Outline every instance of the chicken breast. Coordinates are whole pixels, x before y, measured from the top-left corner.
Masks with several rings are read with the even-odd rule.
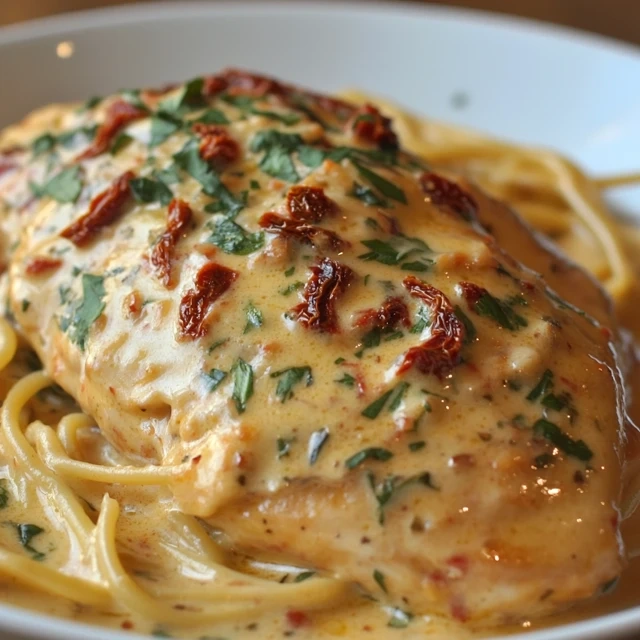
[[[541,245],[513,213],[455,176],[445,176],[400,150],[390,122],[372,106],[359,108],[241,72],[231,71],[160,91],[126,92],[80,110],[63,109],[64,132],[40,132],[30,151],[12,150],[26,159],[0,187],[9,228],[22,235],[10,265],[10,303],[16,321],[54,379],[93,416],[112,445],[142,463],[176,466],[173,489],[179,509],[207,520],[237,549],[256,557],[303,565],[357,584],[367,593],[413,613],[438,612],[462,620],[504,620],[548,613],[598,593],[623,567],[616,505],[620,488],[623,394],[615,347],[615,329],[606,298],[592,280]]]

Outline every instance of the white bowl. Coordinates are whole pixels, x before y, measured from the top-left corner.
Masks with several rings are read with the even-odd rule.
[[[640,167],[640,49],[568,30],[480,13],[401,4],[275,3],[216,2],[210,4],[187,2],[137,6],[71,14],[0,29],[0,127],[18,119],[30,109],[54,101],[80,99],[126,87],[148,86],[210,73],[226,66],[240,66],[325,91],[356,87],[386,96],[419,112],[528,143],[550,145],[570,155],[592,171],[606,173],[636,170]],[[75,624],[0,605],[0,637],[8,639],[100,640],[141,636]],[[640,606],[615,614],[527,635],[528,640],[594,640],[630,637],[640,632]],[[640,189],[621,189],[616,195],[616,206],[640,218]],[[463,94],[469,99],[464,107],[456,97]]]

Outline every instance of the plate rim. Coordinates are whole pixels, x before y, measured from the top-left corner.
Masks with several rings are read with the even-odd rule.
[[[640,45],[573,27],[546,22],[542,20],[471,8],[388,0],[311,0],[301,4],[292,0],[218,0],[214,3],[203,0],[157,0],[131,5],[116,5],[68,12],[0,26],[0,47],[9,46],[44,38],[97,28],[112,28],[122,25],[149,21],[151,12],[154,20],[166,20],[173,16],[199,12],[210,15],[241,15],[245,12],[277,12],[301,15],[317,12],[347,12],[365,11],[376,14],[429,16],[452,23],[460,22],[481,24],[507,32],[524,32],[535,37],[550,37],[554,40],[620,55],[640,64]],[[22,638],[48,637],[63,640],[108,640],[112,638],[134,640],[147,640],[149,636],[58,617],[0,602],[0,633],[16,633]],[[499,636],[495,640],[563,640],[567,633],[581,640],[600,640],[604,634],[627,634],[640,630],[640,605],[577,622],[566,623],[533,631]]]

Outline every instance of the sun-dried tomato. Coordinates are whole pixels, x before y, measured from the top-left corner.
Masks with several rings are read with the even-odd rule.
[[[486,289],[470,282],[460,282],[459,286],[462,292],[462,295],[468,304],[469,308],[474,309],[477,302],[489,292]]]
[[[153,248],[149,257],[149,261],[152,266],[154,272],[167,288],[173,286],[172,277],[172,263],[175,252],[175,247],[180,238],[185,232],[192,218],[192,211],[189,205],[182,200],[174,199],[169,204],[168,212],[167,227]]]
[[[408,276],[403,280],[403,284],[410,294],[424,302],[431,311],[431,335],[425,342],[408,350],[398,370],[398,374],[402,373],[414,366],[424,374],[433,374],[441,378],[450,372],[460,361],[460,352],[462,348],[465,335],[464,326],[457,316],[449,300],[443,292],[413,276]]]
[[[229,134],[225,129],[219,126],[200,123],[195,123],[192,128],[194,132],[201,136],[201,141],[199,147],[200,156],[217,170],[221,170],[230,164],[236,161],[240,155],[240,149],[239,145]]]
[[[392,330],[399,326],[409,327],[411,324],[408,307],[400,297],[388,297],[379,309],[368,309],[360,313],[355,323],[355,327],[377,328],[384,331]]]
[[[356,110],[348,124],[358,139],[377,145],[380,149],[387,150],[396,150],[398,147],[398,139],[391,127],[391,119],[383,116],[377,108],[369,104],[366,104]]]
[[[219,74],[204,78],[203,95],[210,96],[217,94],[223,91],[236,95],[239,94],[260,97],[268,93],[275,94],[284,93],[284,86],[279,82],[271,78],[234,69],[227,69]]]
[[[328,258],[324,258],[318,264],[311,267],[311,274],[303,290],[304,302],[291,309],[298,321],[307,328],[329,333],[336,333],[339,329],[336,307],[337,300],[346,290],[353,276],[353,271],[347,266],[336,262]]]
[[[287,208],[291,217],[296,220],[308,222],[320,222],[324,217],[333,213],[337,210],[337,206],[335,202],[326,196],[322,188],[298,185],[291,188],[287,194]]]
[[[477,205],[474,199],[456,183],[449,180],[435,173],[429,172],[425,172],[420,179],[421,188],[428,198],[435,206],[447,208],[460,216],[464,219],[469,221],[475,219],[477,215]]]
[[[306,613],[296,610],[288,610],[286,613],[286,618],[288,623],[291,627],[296,628],[309,625],[310,620]]]
[[[26,274],[31,275],[40,275],[40,274],[58,269],[63,263],[61,259],[47,256],[38,256],[28,259],[25,269]]]
[[[77,220],[62,231],[60,235],[72,241],[75,245],[80,247],[85,245],[103,228],[109,225],[124,213],[125,207],[131,196],[130,182],[135,176],[134,172],[128,171],[119,177],[105,190],[92,199],[87,212]]]
[[[108,150],[112,141],[121,129],[131,122],[149,116],[148,111],[142,109],[124,100],[117,100],[110,105],[107,110],[105,120],[98,130],[95,138],[93,142],[83,153],[78,156],[77,160],[82,160],[95,157]]]
[[[270,233],[276,234],[286,238],[290,238],[301,243],[311,245],[315,247],[331,249],[337,251],[343,250],[349,247],[350,243],[342,238],[334,232],[312,225],[303,223],[280,216],[274,213],[269,212],[262,215],[258,222],[261,227]]]
[[[180,334],[186,338],[198,338],[204,336],[207,332],[208,327],[206,317],[211,305],[225,293],[240,274],[217,263],[209,262],[202,267],[196,275],[194,288],[189,290],[182,298],[179,311],[179,322]]]

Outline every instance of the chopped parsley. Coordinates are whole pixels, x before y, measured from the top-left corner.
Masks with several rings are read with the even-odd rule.
[[[308,460],[310,465],[315,464],[322,449],[329,438],[330,434],[328,427],[324,427],[313,432],[310,437],[308,447]]]
[[[342,378],[340,379],[335,380],[336,383],[342,384],[348,387],[352,388],[354,387],[356,382],[356,378],[347,373],[344,373]]]
[[[213,368],[209,372],[204,374],[208,390],[210,392],[214,391],[223,381],[227,377],[228,373],[219,369]]]
[[[277,455],[278,459],[288,456],[292,445],[295,439],[291,438],[285,438],[279,437],[276,442],[277,448]]]
[[[43,560],[45,558],[45,554],[34,548],[31,543],[34,538],[44,532],[44,529],[34,524],[14,524],[21,546],[31,554],[33,559],[39,561]]]
[[[406,628],[414,617],[412,613],[403,610],[399,608],[394,608],[392,615],[388,622],[387,626],[393,628]]]
[[[422,449],[426,446],[426,442],[424,441],[417,441],[415,442],[409,443],[408,447],[411,452],[416,452]]]
[[[302,138],[297,134],[287,134],[272,129],[270,130],[260,131],[253,137],[250,147],[252,152],[265,152],[258,166],[269,175],[287,182],[297,182],[300,178],[295,168],[291,154],[301,146]]]
[[[284,273],[285,277],[289,277],[293,275],[295,271],[295,266],[292,266],[286,270],[285,271]]]
[[[515,312],[509,304],[498,299],[493,296],[487,291],[475,302],[474,309],[479,315],[492,318],[498,324],[502,327],[511,331],[515,331],[522,327],[526,327],[528,323],[526,319]]]
[[[149,111],[148,106],[141,100],[140,95],[140,91],[135,89],[126,89],[119,92],[121,97],[126,101],[137,108],[145,111]]]
[[[317,573],[314,571],[305,571],[300,573],[295,577],[295,578],[293,582],[296,583],[302,582],[314,576]]]
[[[372,189],[354,181],[352,189],[349,195],[360,200],[368,206],[388,207],[387,201],[375,193]]]
[[[386,265],[399,266],[402,270],[417,271],[427,271],[434,262],[424,254],[430,253],[430,248],[421,239],[402,236],[397,236],[386,241],[375,239],[361,241],[363,245],[370,250],[366,253],[362,254],[357,257],[365,261],[375,261]],[[410,255],[415,258],[410,261],[405,261]]]
[[[115,156],[122,150],[131,144],[135,139],[122,131],[116,138],[111,146],[110,150],[110,154]]]
[[[216,349],[225,344],[229,340],[228,338],[224,338],[216,341],[208,348],[207,353],[210,354]]]
[[[543,437],[548,440],[556,447],[568,455],[585,462],[589,461],[593,456],[593,452],[583,440],[574,440],[553,423],[544,419],[538,419],[533,427],[534,434]]]
[[[385,577],[383,573],[376,569],[375,569],[373,573],[373,577],[375,581],[379,586],[384,593],[387,593],[387,589],[385,579]]]
[[[384,196],[388,198],[404,204],[408,202],[404,191],[391,182],[387,180],[378,174],[352,159],[353,164],[361,177],[370,183],[374,187]]]
[[[548,392],[553,386],[553,372],[546,368],[540,380],[532,390],[526,397],[527,401],[533,402],[537,400]]]
[[[292,293],[304,287],[304,283],[300,281],[295,281],[284,287],[279,290],[279,293],[284,296],[288,296]]]
[[[404,479],[400,476],[388,476],[378,483],[376,483],[375,475],[369,471],[367,476],[369,483],[378,504],[378,518],[379,524],[383,525],[385,520],[385,514],[384,509],[391,499],[401,490],[412,485],[419,484],[430,488],[434,490],[438,490],[432,481],[430,472],[426,472]]]
[[[30,183],[31,190],[36,197],[48,196],[61,203],[74,203],[78,198],[82,190],[82,183],[79,176],[81,170],[77,165],[63,170],[54,176],[42,186]]]
[[[150,132],[151,136],[149,144],[150,147],[154,147],[159,145],[180,129],[183,125],[181,121],[168,113],[163,113],[161,112],[154,115],[151,119]]]
[[[360,414],[370,419],[376,419],[389,400],[393,395],[393,398],[390,403],[388,409],[391,412],[398,408],[406,391],[410,385],[405,382],[401,382],[395,387],[389,390],[383,394],[363,410]]]
[[[225,125],[230,124],[230,122],[223,112],[217,109],[209,108],[201,115],[195,119],[190,121],[192,123],[197,123],[217,125]]]
[[[254,190],[258,190],[262,187],[260,187],[260,183],[256,180],[253,180],[253,178],[250,182],[250,189]]]
[[[173,198],[173,194],[170,188],[160,179],[156,180],[145,177],[131,179],[130,184],[131,190],[136,201],[144,203],[159,202],[164,205],[168,205]]]
[[[6,479],[0,479],[0,509],[6,508],[9,502],[9,492],[6,486]]]
[[[56,143],[56,138],[51,134],[47,132],[41,135],[34,140],[31,145],[31,148],[34,156],[38,156],[46,152],[51,151],[55,147]]]
[[[244,329],[243,333],[246,334],[254,328],[258,328],[262,326],[264,322],[262,312],[250,302],[249,303],[246,310],[246,314],[247,322]]]
[[[354,469],[367,460],[387,461],[393,456],[392,452],[386,449],[377,447],[370,447],[362,450],[352,456],[345,461],[345,466],[349,469]]]
[[[158,108],[160,112],[177,115],[182,115],[191,110],[204,106],[204,99],[202,95],[202,91],[204,82],[200,77],[191,80],[183,85],[178,93],[165,99],[159,103]]]
[[[79,349],[84,350],[90,328],[102,313],[105,307],[104,298],[106,294],[104,287],[104,277],[92,274],[84,273],[82,277],[82,299],[74,303],[70,310],[71,314],[61,319],[60,326],[63,331],[67,331],[71,341],[78,345]]]
[[[468,344],[474,341],[477,335],[477,332],[475,326],[469,317],[463,311],[460,306],[456,305],[454,308],[454,312],[456,316],[460,321],[463,325],[465,329],[465,335],[464,342]]]
[[[430,326],[431,322],[430,315],[430,311],[426,305],[420,304],[417,310],[416,315],[415,321],[410,330],[411,333],[415,334],[419,334],[423,332],[426,328]]]
[[[301,367],[293,367],[274,372],[270,374],[270,378],[279,378],[276,390],[276,397],[283,403],[293,397],[293,387],[300,383],[304,382],[308,388],[313,382],[312,372],[310,366],[303,366]]]
[[[225,253],[239,255],[247,255],[260,249],[264,243],[264,236],[263,232],[249,233],[242,227],[231,220],[225,218],[217,222],[210,237],[208,238],[208,242],[217,246]]]
[[[232,372],[234,384],[232,396],[238,413],[243,413],[246,409],[247,403],[253,394],[253,383],[254,377],[252,367],[242,359],[240,357],[234,364],[232,368]]]

